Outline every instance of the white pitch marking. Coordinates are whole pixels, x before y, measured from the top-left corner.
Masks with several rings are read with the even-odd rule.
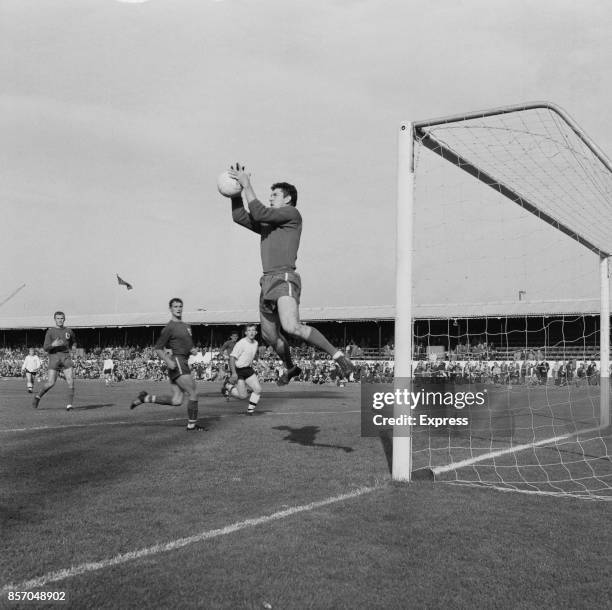
[[[77,424],[72,424],[53,426],[38,426],[26,428],[4,429],[0,429],[0,433],[22,432],[52,430],[58,430],[76,428],[82,428],[102,426],[125,425],[164,422],[180,421],[186,419],[183,417],[176,417],[178,418],[139,420],[126,420]],[[317,411],[309,412],[305,411],[285,412],[272,412],[266,411],[264,415],[269,416],[281,415],[284,416],[288,415],[337,414],[349,414],[358,413],[361,411],[355,410],[349,411]],[[203,415],[204,420],[207,417],[224,418],[236,416],[242,416],[243,412],[240,413],[216,414]]]
[[[587,434],[602,429],[599,427],[594,427],[589,429],[581,430],[551,438],[544,439],[539,441],[517,445],[491,452],[478,456],[457,462],[452,462],[445,466],[434,467],[431,469],[434,475],[443,473],[465,467],[489,459],[495,458],[504,455],[517,452],[539,446],[557,444],[557,443],[582,434]]]
[[[160,422],[167,422],[183,420],[186,418],[182,417],[180,418],[161,419],[139,420],[109,421],[107,422],[94,422],[79,424],[73,424],[54,426],[39,426],[26,428],[6,429],[0,429],[0,433],[11,432],[23,432],[47,430],[58,430],[76,428],[119,425],[151,423]]]
[[[122,554],[101,561],[84,563],[79,565],[49,573],[42,576],[24,581],[16,584],[10,583],[3,586],[0,593],[4,594],[10,591],[28,591],[70,578],[122,564],[142,558],[182,548],[203,541],[230,534],[243,529],[260,525],[288,517],[302,512],[314,510],[331,504],[358,497],[382,488],[381,486],[363,487],[347,493],[321,500],[279,511],[269,515],[237,522],[221,528],[205,531],[196,535]]]

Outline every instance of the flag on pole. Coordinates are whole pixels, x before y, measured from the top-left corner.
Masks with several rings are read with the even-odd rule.
[[[133,286],[129,283],[121,278],[117,273],[116,275],[119,286],[120,285],[126,286],[127,290],[132,290],[133,288]]]

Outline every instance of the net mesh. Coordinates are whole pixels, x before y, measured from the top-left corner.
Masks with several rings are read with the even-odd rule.
[[[453,406],[445,415],[465,417],[469,425],[416,426],[413,432],[413,469],[432,469],[437,480],[533,493],[612,501],[612,440],[609,428],[602,428],[602,409],[609,409],[609,404],[601,405],[599,358],[599,257],[612,249],[611,173],[606,164],[559,113],[549,108],[536,108],[431,125],[417,124],[415,150],[415,248],[413,266],[415,326],[415,379],[457,392],[487,390],[486,406],[457,409]]]
[[[461,120],[418,128],[418,136],[423,143],[443,154],[457,155],[458,167],[472,167],[481,179],[490,180],[492,187],[500,189],[506,187],[515,195],[517,203],[527,207],[541,217],[547,217],[558,227],[564,227],[574,236],[588,242],[605,253],[611,253],[612,227],[612,175],[605,159],[600,158],[559,112],[550,107],[536,107],[493,115],[468,118]]]

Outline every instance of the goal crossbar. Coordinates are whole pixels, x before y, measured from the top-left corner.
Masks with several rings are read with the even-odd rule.
[[[492,109],[470,112],[463,114],[458,114],[437,118],[412,122],[413,128],[417,134],[421,134],[425,128],[451,123],[512,113],[530,110],[542,109],[546,109],[551,111],[558,115],[563,120],[610,172],[612,172],[612,162],[608,159],[606,155],[586,133],[570,116],[566,111],[554,103],[542,101],[505,106]]]

